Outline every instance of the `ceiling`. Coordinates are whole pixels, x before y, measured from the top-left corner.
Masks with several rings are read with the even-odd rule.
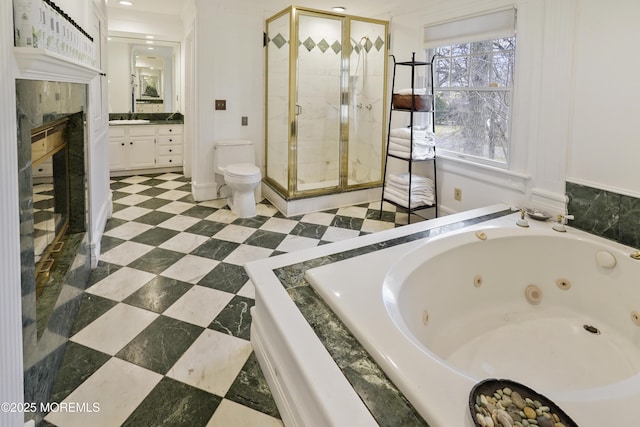
[[[290,0],[236,0],[228,2],[235,7],[245,6],[252,9],[260,8],[277,12],[293,4],[298,6],[330,11],[333,6],[344,6],[346,9],[345,14],[374,17],[392,12],[394,15],[411,13],[417,10],[424,9],[429,0],[300,0],[296,1]],[[130,0],[135,4],[131,6],[121,6],[118,0],[107,0],[107,8],[134,10],[142,12],[151,12],[169,15],[179,16],[188,2],[177,0]],[[443,0],[431,0],[432,4]],[[211,1],[221,1],[219,0],[207,0]]]

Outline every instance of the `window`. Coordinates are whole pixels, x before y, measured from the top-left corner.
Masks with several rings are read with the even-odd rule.
[[[505,168],[509,165],[511,112],[514,78],[516,38],[515,33],[516,10],[506,9],[425,26],[424,33],[425,48],[428,58],[434,57],[434,90],[436,106],[435,117],[436,139],[441,152],[449,152],[466,159]]]
[[[515,57],[515,36],[491,40],[443,46],[434,49],[434,73],[436,104],[435,119],[436,123],[438,147],[453,152],[500,164],[506,165],[509,157],[511,106]]]

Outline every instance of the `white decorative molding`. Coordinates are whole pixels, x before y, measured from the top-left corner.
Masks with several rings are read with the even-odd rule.
[[[60,82],[88,84],[102,72],[97,69],[75,62],[61,55],[40,48],[18,47],[14,47],[14,54],[19,73],[18,78],[30,80],[56,81]]]
[[[531,178],[529,175],[515,172],[466,160],[439,154],[438,155],[438,170],[451,173],[470,178],[477,181],[483,182],[519,192],[525,194],[527,189],[527,185]]]

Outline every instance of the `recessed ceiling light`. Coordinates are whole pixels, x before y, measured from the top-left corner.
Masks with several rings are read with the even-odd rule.
[[[146,49],[150,50],[154,50],[154,48],[153,47],[149,47]]]
[[[128,1],[119,1],[119,4],[126,6],[132,6],[133,4],[132,2]]]
[[[148,40],[144,43],[148,44],[152,44],[155,42],[151,40]]]
[[[335,6],[337,7],[333,7],[332,10],[336,12],[345,12],[346,10],[346,8],[341,6]]]
[[[148,39],[153,39],[156,37],[152,35],[146,35],[145,38]]]

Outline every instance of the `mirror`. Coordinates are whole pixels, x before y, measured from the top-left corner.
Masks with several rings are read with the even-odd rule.
[[[108,73],[109,95],[109,113],[167,113],[179,111],[180,107],[179,103],[180,75],[180,44],[175,42],[155,41],[111,36],[108,41],[108,52],[109,68]]]

